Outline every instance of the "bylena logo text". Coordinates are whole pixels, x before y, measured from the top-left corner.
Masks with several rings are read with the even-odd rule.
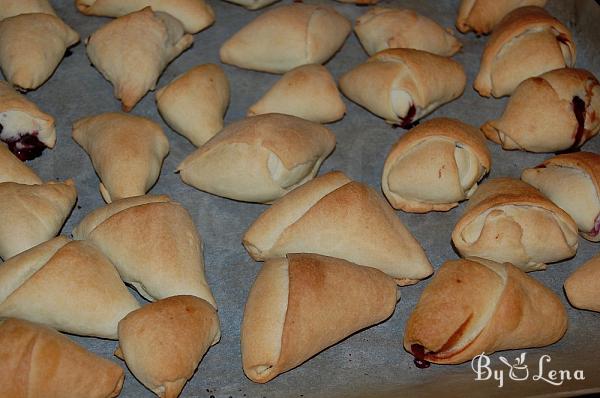
[[[498,357],[504,366],[499,369],[492,369],[490,358],[483,353],[473,358],[471,362],[471,366],[476,376],[474,380],[478,381],[493,380],[497,381],[499,389],[503,387],[506,379],[519,382],[529,380],[536,381],[545,382],[555,386],[559,386],[566,382],[574,380],[577,381],[585,380],[585,378],[583,370],[562,370],[552,369],[550,355],[545,354],[540,357],[537,363],[537,369],[531,368],[525,363],[526,354],[524,351],[519,357],[515,358],[513,365],[503,356]]]

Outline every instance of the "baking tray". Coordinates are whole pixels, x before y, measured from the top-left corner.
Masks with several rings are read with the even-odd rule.
[[[355,334],[300,366],[263,385],[253,383],[244,376],[241,365],[240,330],[244,305],[251,285],[261,265],[250,258],[241,245],[242,234],[267,206],[233,201],[198,191],[184,184],[174,171],[181,160],[195,149],[188,141],[168,128],[157,112],[153,93],[149,93],[131,113],[148,117],[161,125],[169,138],[171,150],[164,163],[159,181],[150,192],[154,194],[169,194],[189,210],[204,240],[207,279],[218,303],[222,332],[221,342],[210,349],[182,393],[182,397],[235,397],[430,396],[519,396],[556,395],[600,391],[600,367],[596,356],[600,353],[600,314],[573,309],[566,301],[562,288],[563,281],[578,266],[598,252],[598,246],[581,239],[578,254],[574,259],[549,266],[548,270],[529,274],[559,294],[568,311],[570,325],[565,337],[551,347],[498,353],[490,357],[491,369],[509,371],[499,360],[500,354],[511,361],[525,351],[532,377],[542,354],[551,355],[544,369],[583,370],[586,380],[570,380],[557,387],[541,380],[513,381],[506,376],[501,389],[496,380],[476,381],[470,363],[452,366],[433,365],[425,370],[415,368],[411,356],[402,349],[404,325],[429,279],[401,289],[401,299],[393,316],[386,322]],[[62,232],[67,235],[88,212],[104,204],[98,191],[98,180],[88,156],[71,138],[71,123],[82,117],[120,109],[120,104],[113,96],[113,88],[88,61],[83,43],[79,43],[62,62],[50,80],[27,96],[56,118],[58,139],[56,147],[29,163],[44,180],[75,178],[79,201]],[[337,169],[379,190],[382,167],[389,148],[406,130],[390,127],[381,119],[344,98],[348,114],[339,122],[328,125],[337,137],[337,149],[324,163],[319,174]],[[168,66],[158,83],[159,88],[195,65],[211,62],[219,64],[218,50],[223,42],[264,10],[252,11],[218,0],[208,0],[216,13],[216,24],[194,36],[194,45]],[[468,78],[466,92],[457,100],[440,108],[424,119],[443,116],[453,117],[476,126],[501,114],[507,99],[480,98],[471,87],[486,38],[455,32],[465,47],[454,58],[465,67]],[[600,33],[596,24],[600,16],[600,7],[592,0],[550,0],[546,8],[573,30],[578,48],[577,65],[600,75]],[[399,216],[419,241],[436,269],[447,259],[458,258],[451,245],[451,231],[464,208],[464,204],[446,213],[413,214],[398,212]],[[226,117],[226,124],[243,118],[248,109],[280,76],[222,65],[231,83],[231,102]],[[497,144],[488,143],[494,159],[490,177],[507,176],[518,177],[524,168],[536,165],[553,155],[502,151]],[[384,1],[379,4],[409,7],[452,29],[459,1]],[[82,40],[111,19],[99,17],[87,17],[77,12],[71,0],[53,0],[53,5],[60,16],[81,35]],[[368,57],[352,33],[341,50],[326,66],[336,78]],[[91,351],[127,367],[112,355],[117,342],[97,339],[69,336]],[[121,397],[153,397],[127,370]],[[365,7],[326,1],[352,20],[367,11]],[[584,146],[584,150],[600,152],[600,138],[594,138]]]

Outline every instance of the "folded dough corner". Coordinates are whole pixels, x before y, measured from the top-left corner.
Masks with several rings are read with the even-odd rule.
[[[557,262],[574,256],[578,247],[577,225],[573,219],[563,210],[554,204],[533,187],[523,181],[510,178],[496,178],[487,181],[479,187],[467,204],[465,211],[457,223],[452,233],[452,241],[462,257],[479,257],[498,262],[508,262],[526,271],[545,269],[547,263]]]
[[[81,335],[116,339],[118,322],[126,315],[140,306],[121,280],[117,271],[108,259],[90,243],[79,241],[69,241],[65,236],[59,236],[22,253],[5,262],[0,268],[0,318],[14,317],[44,324],[65,332]]]
[[[406,325],[404,337],[404,348],[418,360],[442,364],[455,364],[465,362],[484,352],[488,354],[501,350],[540,347],[548,345],[560,340],[566,331],[568,320],[566,311],[558,296],[542,284],[509,263],[501,264],[477,258],[448,261],[439,269],[423,292]]]
[[[177,295],[192,295],[202,298],[216,308],[214,297],[205,279],[202,240],[191,217],[185,208],[165,195],[146,195],[119,200],[93,211],[87,215],[73,231],[74,239],[84,239],[99,248],[113,263],[124,281],[134,286],[143,297],[151,301]]]
[[[169,297],[146,305],[140,309],[132,312],[119,322],[119,346],[114,355],[125,360],[129,369],[145,386],[161,397],[177,397],[186,383],[193,375],[201,360],[211,345],[216,344],[220,337],[219,321],[215,308],[203,299],[187,295]]]
[[[380,271],[370,267],[364,267],[339,259],[312,254],[289,254],[286,258],[267,260],[261,269],[251,289],[245,308],[241,331],[242,360],[244,372],[253,381],[264,384],[280,374],[296,367],[323,350],[360,330],[383,321],[393,314],[397,300],[397,289],[393,280]]]
[[[0,322],[0,373],[0,396],[15,398],[40,397],[101,398],[111,398],[119,395],[124,381],[124,371],[120,366],[87,350],[60,333],[50,328],[20,319],[10,318]]]
[[[0,257],[6,260],[26,250],[50,239],[57,235],[71,211],[76,201],[77,195],[76,189],[73,181],[69,179],[64,182],[52,182],[36,185],[28,185],[11,182],[0,183],[0,216]]]
[[[293,116],[273,113],[249,117],[230,124],[201,147],[197,149],[185,158],[178,167],[182,181],[200,190],[231,199],[250,202],[267,203],[274,201],[296,187],[312,179],[318,171],[322,163],[335,148],[336,137],[329,129],[319,124]]]
[[[222,62],[247,69],[275,73],[284,73],[300,65],[316,63],[321,64],[330,59],[339,49],[343,44],[351,30],[351,23],[342,15],[329,6],[295,3],[273,8],[261,14],[226,41],[220,49],[220,57]]]
[[[250,255],[256,260],[261,261],[273,258],[282,258],[288,253],[314,253],[344,259],[358,264],[377,268],[394,278],[398,284],[403,285],[415,283],[431,274],[433,269],[420,245],[404,225],[386,201],[381,196],[368,186],[351,180],[341,172],[330,172],[302,185],[277,201],[254,222],[243,236],[243,243]]]
[[[466,84],[466,75],[461,64],[449,58],[414,49],[396,48],[381,51],[372,56],[365,62],[345,73],[339,80],[340,90],[350,99],[391,124],[397,124],[405,127],[436,109],[440,106],[461,96]]]

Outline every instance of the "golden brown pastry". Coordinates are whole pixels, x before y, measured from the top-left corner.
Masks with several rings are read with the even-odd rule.
[[[193,38],[190,34],[186,34],[180,21],[169,14],[162,12],[153,12],[149,6],[142,10],[128,14],[106,24],[91,35],[87,41],[87,53],[90,60],[103,76],[113,84],[115,97],[121,100],[123,110],[129,112],[148,91],[154,89],[158,78],[167,65],[169,63],[192,44]]]
[[[456,23],[456,27],[460,32],[465,33],[472,31],[478,34],[485,34],[490,33],[503,18],[507,14],[517,8],[527,6],[536,6],[543,7],[548,0],[461,0],[459,7]]]
[[[75,0],[76,6],[81,13],[88,15],[93,15],[115,17],[120,17],[145,8],[150,7],[154,11],[167,13],[178,19],[188,33],[196,33],[208,27],[214,22],[215,18],[214,12],[208,3],[204,0],[96,0]]]
[[[220,66],[213,64],[203,64],[195,67],[177,77],[167,85],[156,92],[156,100],[159,111],[168,124],[177,132],[184,136],[196,146],[201,146],[216,134],[223,128],[223,118],[229,104],[230,92],[228,79]]]
[[[225,1],[242,6],[247,9],[252,10],[256,10],[267,6],[280,0],[225,0]]]
[[[491,96],[500,97],[507,95],[511,95],[520,83],[528,78],[540,75],[548,71],[565,67],[571,67],[575,64],[576,48],[570,31],[558,20],[546,12],[542,7],[528,6],[516,9],[508,14],[497,26],[487,42],[481,58],[480,70],[474,82],[474,88],[482,96],[487,97]]]
[[[292,116],[279,114],[266,114],[247,118],[229,125],[207,143],[183,160],[178,169],[184,182],[200,190],[235,200],[264,203],[271,202],[298,186],[313,178],[324,160],[334,149],[336,140],[334,134],[324,127],[316,123]]]
[[[160,126],[151,120],[144,117],[117,113],[104,113],[99,115],[87,117],[74,122],[72,134],[73,138],[88,154],[101,181],[99,187],[102,196],[107,203],[127,197],[143,195],[154,185],[159,176],[162,164],[169,151],[169,143]]]
[[[0,142],[0,183],[12,182],[29,185],[42,184],[42,181],[32,169],[27,166],[11,152],[5,144]]]
[[[20,319],[12,318],[0,322],[0,393],[1,397],[22,398],[36,397],[53,398],[110,398],[118,396],[122,388],[124,377],[123,369],[114,363],[91,353],[65,336],[47,327]]]
[[[409,212],[422,213],[432,211],[446,211],[458,206],[458,202],[469,198],[478,187],[477,183],[489,172],[491,165],[491,156],[486,146],[485,139],[479,130],[455,119],[437,118],[426,121],[415,127],[405,134],[394,144],[385,161],[382,177],[382,191],[394,208]]]
[[[90,243],[81,241],[69,241],[63,235],[41,244],[10,259],[0,266],[0,318],[14,317],[44,324],[65,332],[81,335],[116,339],[118,322],[127,314],[140,306],[124,285],[114,267],[106,257]]]
[[[356,20],[354,31],[368,54],[373,55],[378,52],[390,48],[410,48],[424,51],[443,56],[452,56],[463,46],[452,34],[450,29],[446,30],[429,18],[421,15],[410,9],[398,8],[373,7]]]
[[[146,195],[119,200],[93,211],[87,215],[73,231],[74,239],[84,239],[94,244],[112,261],[124,281],[134,286],[141,295],[150,301],[176,295],[192,295],[202,298],[217,307],[204,275],[204,265],[201,239],[191,217],[185,208],[165,195],[156,196]]]
[[[498,262],[510,262],[527,272],[546,268],[546,264],[569,258],[575,255],[578,245],[577,226],[571,217],[531,186],[519,180],[508,178],[494,178],[482,184],[468,202],[466,209],[452,232],[452,241],[462,257],[479,257]]]
[[[327,6],[298,3],[294,3],[274,8],[261,14],[225,42],[220,49],[220,57],[222,62],[242,68],[274,73],[284,73],[296,67],[306,64],[322,64],[331,58],[343,44],[351,29],[351,24],[347,19],[332,8]]]
[[[243,244],[253,259],[260,261],[283,257],[288,253],[313,253],[340,258],[362,265],[379,269],[394,278],[399,285],[406,285],[415,283],[431,274],[433,269],[420,245],[382,197],[369,187],[361,183],[353,181],[341,172],[329,172],[297,188],[276,202],[253,223],[243,236]]]
[[[52,149],[55,145],[56,139],[55,126],[53,117],[43,112],[32,102],[12,88],[5,81],[0,81],[0,141],[7,143],[9,149],[21,160],[29,160],[41,155],[42,151],[47,147]]]
[[[119,346],[115,355],[126,361],[128,367],[139,381],[161,398],[176,398],[192,375],[209,347],[217,343],[220,337],[218,316],[213,306],[202,299],[192,296],[174,296],[151,303],[129,314],[119,322]]]
[[[67,49],[79,41],[79,34],[54,15],[39,13],[17,15],[0,21],[0,67],[7,81],[19,88],[25,90],[35,89],[42,85],[52,74],[62,59]]]
[[[407,323],[404,336],[404,348],[415,356],[415,364],[419,367],[427,367],[429,362],[440,364],[455,364],[468,361],[483,352],[490,354],[495,351],[546,346],[559,340],[565,333],[568,321],[566,311],[557,295],[542,284],[509,263],[501,264],[477,258],[469,258],[448,261],[437,271],[429,285],[425,289]]]
[[[252,105],[248,111],[248,116],[270,113],[278,113],[296,116],[311,121],[319,123],[328,123],[336,121],[342,118],[346,110],[334,78],[324,66],[316,64],[309,64],[297,67],[284,74],[264,95],[259,101]]]
[[[57,235],[71,211],[76,201],[77,193],[73,181],[69,179],[64,182],[50,182],[38,185],[27,185],[10,182],[0,183],[0,221],[0,255],[5,261],[10,258]]]
[[[37,13],[41,13],[53,15],[57,15],[48,0],[0,0],[0,21],[7,18],[22,14]]]
[[[241,331],[242,362],[245,374],[254,382],[265,383],[282,373],[294,368],[333,344],[360,330],[383,321],[393,314],[398,296],[394,281],[383,273],[373,268],[360,266],[340,259],[312,254],[288,254],[286,258],[268,260],[261,269],[250,291],[245,308]]]
[[[600,155],[588,152],[576,152],[578,153],[563,154],[547,160],[537,167],[524,170],[521,179],[538,189],[554,203],[570,215],[576,223],[582,236],[586,239],[595,242],[600,242]]]
[[[569,302],[576,308],[600,312],[600,254],[587,261],[567,278],[564,284],[564,289]]]
[[[364,63],[359,65],[342,76],[340,80],[341,91],[350,99],[376,115],[385,119],[388,123],[400,125],[406,127],[422,117],[430,113],[441,105],[459,97],[465,89],[466,77],[463,67],[457,62],[448,58],[413,49],[388,49],[380,52],[371,57]]]
[[[520,84],[510,98],[503,114],[499,119],[488,121],[481,128],[485,135],[491,140],[501,145],[505,149],[511,150],[515,149],[536,152],[552,152],[576,149],[598,133],[600,129],[600,84],[594,75],[585,70],[572,68],[561,68],[525,80]]]

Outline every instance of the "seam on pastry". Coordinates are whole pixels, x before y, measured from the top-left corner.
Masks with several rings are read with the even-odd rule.
[[[288,229],[301,219],[315,206],[322,200],[329,195],[340,189],[353,181],[350,180],[334,188],[315,200],[308,203],[306,207],[294,218],[290,220],[281,228],[276,228],[280,233],[275,234],[275,238],[270,246],[260,253],[269,252],[275,246],[279,243],[279,241]]]
[[[30,263],[24,265],[29,265],[28,269],[24,273],[20,274],[18,279],[16,278],[12,278],[13,284],[16,280],[18,282],[17,286],[12,286],[12,289],[3,297],[5,298],[0,297],[0,308],[4,303],[5,301],[9,299],[12,295],[24,285],[36,274],[44,268],[52,259],[68,242],[67,242],[59,248],[49,257],[41,264],[35,264],[40,260],[30,262]],[[25,267],[21,265],[20,269],[24,269]],[[37,266],[37,268],[32,268],[32,266]]]
[[[507,275],[504,271],[503,273],[488,264],[484,262],[475,261],[477,264],[485,267],[496,274],[501,280],[501,288],[494,298],[495,302],[492,309],[488,312],[487,316],[483,317],[475,326],[477,330],[476,333],[472,333],[468,336],[457,340],[456,342],[452,341],[461,329],[466,329],[466,325],[470,322],[473,316],[472,312],[467,319],[450,337],[438,352],[442,354],[434,357],[442,359],[449,358],[463,352],[477,340],[486,329],[490,321],[498,310],[501,300],[507,285]],[[448,352],[443,354],[446,345],[453,343],[456,345],[467,338],[468,340],[467,344],[459,345],[457,350]],[[464,336],[465,332],[460,335]]]
[[[314,61],[309,58],[309,50],[311,47],[312,41],[311,43],[310,37],[310,33],[309,35],[311,25],[314,15],[321,9],[317,6],[310,15],[308,20],[305,26],[304,32],[305,38],[304,43],[305,41],[304,56],[304,63],[310,63]]]
[[[422,198],[403,196],[394,191],[391,190],[389,186],[389,175],[396,165],[414,151],[423,145],[427,145],[427,142],[435,141],[435,140],[448,142],[455,146],[457,141],[444,136],[432,135],[433,136],[428,136],[416,142],[410,147],[405,150],[402,155],[396,158],[394,162],[389,168],[386,184],[388,185],[388,191],[396,198],[400,198],[401,201],[406,202],[410,202],[418,204],[437,205],[456,203],[451,201],[437,202],[426,200]],[[454,183],[462,188],[459,177]],[[457,177],[458,175],[458,166],[457,168]]]

